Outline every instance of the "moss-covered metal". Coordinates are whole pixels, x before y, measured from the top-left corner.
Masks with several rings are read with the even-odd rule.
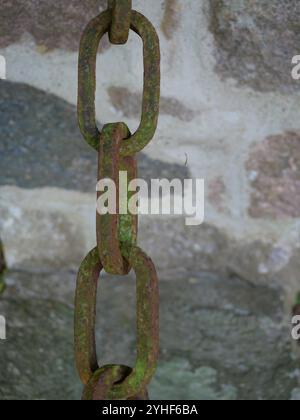
[[[137,216],[129,213],[128,203],[134,192],[128,192],[128,184],[137,177],[137,163],[134,155],[145,147],[153,137],[157,126],[160,94],[160,53],[158,36],[151,23],[142,15],[135,11],[131,11],[131,1],[121,0],[111,0],[109,4],[109,9],[91,21],[84,32],[81,40],[79,57],[78,118],[81,131],[88,144],[97,150],[99,154],[98,181],[109,178],[116,187],[116,214],[97,214],[97,247],[90,252],[81,265],[77,280],[75,304],[75,344],[76,364],[81,380],[85,386],[82,399],[94,400],[148,399],[147,387],[156,369],[159,344],[159,295],[157,273],[151,260],[137,245]],[[101,134],[97,128],[95,113],[96,59],[99,43],[103,35],[110,30],[110,40],[116,43],[127,42],[130,15],[130,27],[143,39],[144,53],[144,87],[141,123],[136,133],[132,135],[124,123],[106,124]],[[103,267],[108,273],[126,275],[132,267],[136,274],[137,316],[137,359],[133,369],[120,365],[98,366],[95,337],[96,301],[98,280]],[[121,211],[119,193],[123,188],[126,192],[127,208],[125,212]],[[119,171],[127,173],[126,185],[120,185]]]
[[[137,315],[137,357],[135,367],[123,377],[123,381],[117,384],[116,373],[121,367],[116,367],[112,369],[103,368],[99,371],[96,348],[95,337],[96,302],[98,280],[102,267],[97,248],[91,251],[81,265],[77,280],[75,304],[75,343],[76,365],[83,384],[87,386],[82,397],[86,399],[93,393],[98,392],[98,399],[109,399],[113,400],[128,399],[145,392],[146,387],[150,381],[156,369],[159,345],[159,300],[158,279],[154,265],[150,258],[139,248],[134,246],[130,247],[126,246],[122,249],[122,253],[134,270],[136,275]],[[102,388],[105,383],[105,395],[99,391],[98,386]],[[101,377],[105,371],[105,379]]]
[[[160,88],[160,55],[159,40],[156,31],[150,22],[142,15],[135,11],[131,11],[131,29],[137,33],[143,40],[144,66],[144,86],[141,121],[138,130],[131,136],[123,142],[120,150],[121,156],[131,156],[140,151],[150,142],[155,133],[157,125],[159,112]],[[104,34],[111,28],[112,10],[110,9],[101,14],[90,22],[84,32],[80,43],[78,89],[78,118],[81,131],[88,144],[98,151],[99,149],[99,130],[96,124],[95,105],[96,75],[96,63],[97,53],[100,41]]]
[[[109,399],[110,390],[111,390],[115,383],[121,383],[127,377],[132,373],[132,369],[129,367],[121,365],[107,365],[96,371],[92,378],[84,390],[82,398],[84,400],[105,400]],[[149,398],[146,388],[141,390],[138,394],[125,399],[129,400],[148,400]]]
[[[133,193],[128,193],[128,184],[137,177],[137,165],[135,157],[120,157],[120,151],[121,145],[130,132],[127,126],[122,123],[109,124],[104,127],[100,136],[99,161],[98,180],[108,179],[113,181],[116,188],[116,197],[109,197],[115,202],[116,208],[116,214],[101,214],[97,211],[97,240],[100,258],[105,271],[110,274],[119,275],[123,275],[128,274],[130,267],[122,255],[120,245],[132,245],[136,244],[137,238],[137,215],[128,214],[128,202]],[[120,213],[120,171],[126,173],[127,180],[126,185],[122,185],[122,191],[126,189],[126,196],[122,197],[124,202],[126,202],[126,210],[127,214]],[[102,194],[99,190],[98,197]]]
[[[112,10],[112,20],[109,35],[110,43],[120,45],[126,43],[128,39],[130,28],[131,18],[132,4],[132,0],[108,0],[108,5]]]

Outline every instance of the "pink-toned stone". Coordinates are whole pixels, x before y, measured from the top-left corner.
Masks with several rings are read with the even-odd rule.
[[[208,188],[208,198],[211,204],[215,207],[220,211],[224,211],[224,196],[226,192],[226,186],[222,177],[218,176],[210,181]]]
[[[249,209],[249,215],[254,218],[273,218],[277,219],[290,218],[296,218],[300,217],[300,133],[292,132],[287,132],[282,134],[268,137],[261,143],[255,146],[251,152],[246,166],[251,182],[252,191],[251,196],[251,201]]]
[[[292,57],[299,54],[300,30],[300,22],[299,18],[300,8],[300,0],[211,0],[207,2],[211,10],[210,26],[215,42],[216,71],[223,78],[236,79],[239,84],[248,86],[259,91],[272,91],[291,94],[299,90],[299,84],[291,76],[291,61]]]
[[[92,17],[96,16],[99,12],[107,7],[107,0],[75,0],[69,1],[59,0],[55,1],[39,0],[6,0],[1,2],[0,9],[0,47],[6,47],[19,41],[24,34],[28,33],[35,39],[36,43],[44,49],[49,50],[56,48],[71,50],[77,50],[79,46],[79,42],[81,34],[85,26]]]

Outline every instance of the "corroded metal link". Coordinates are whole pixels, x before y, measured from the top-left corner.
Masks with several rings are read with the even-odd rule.
[[[108,0],[108,7],[112,9],[112,20],[109,35],[110,42],[118,45],[126,43],[128,39],[130,28],[131,17],[132,5],[132,0]]]
[[[94,248],[87,256],[82,263],[80,267],[77,279],[75,302],[74,336],[75,338],[75,360],[80,379],[84,385],[87,385],[95,372],[99,369],[97,358],[96,350],[95,331],[96,313],[97,286],[100,273],[103,268],[99,258],[98,249]]]
[[[92,378],[88,384],[85,388],[82,396],[82,400],[108,400],[110,391],[116,383],[121,383],[132,373],[132,369],[126,366],[118,365],[107,365],[96,371]],[[130,400],[149,400],[148,391],[145,389],[135,395],[125,399]]]
[[[120,149],[123,139],[128,137],[130,133],[128,127],[122,123],[107,124],[103,129],[100,138],[99,163],[98,180],[103,180],[108,179],[113,182],[116,188],[115,197],[110,197],[115,200],[115,213],[100,214],[100,207],[97,212],[97,242],[99,251],[100,259],[104,268],[107,273],[117,275],[126,275],[130,271],[130,267],[127,261],[123,258],[121,250],[121,244],[130,246],[136,244],[137,236],[137,215],[128,214],[128,203],[134,192],[128,193],[128,184],[137,177],[137,165],[135,157],[120,157]],[[120,186],[119,178],[120,171],[126,174],[127,181],[125,185]],[[120,187],[122,191],[126,191],[126,195],[121,197],[123,203],[126,203],[126,209],[120,210]],[[98,198],[104,192],[98,192]]]
[[[156,31],[150,22],[142,15],[136,11],[132,11],[131,16],[131,29],[137,33],[143,40],[144,66],[144,87],[141,122],[137,132],[122,142],[120,150],[121,156],[131,156],[140,151],[147,145],[154,136],[158,120],[160,92],[160,57],[159,40]],[[96,67],[96,61],[97,53],[100,41],[104,34],[108,32],[111,24],[112,14],[112,10],[107,10],[91,21],[85,30],[81,40],[79,58],[78,104],[78,118],[81,131],[88,144],[99,151],[99,131],[96,124],[95,111]]]
[[[141,394],[145,395],[145,390],[155,371],[158,357],[159,335],[158,331],[159,325],[159,313],[158,304],[159,300],[158,281],[154,265],[149,257],[138,247],[134,246],[122,249],[123,254],[136,273],[137,315],[137,358],[135,366],[120,384],[118,380],[118,367],[105,374],[104,384],[112,385],[109,390],[103,386],[100,374],[104,371],[99,372],[96,353],[95,334],[96,300],[98,278],[102,269],[102,265],[100,261],[97,248],[91,251],[81,265],[78,276],[75,304],[75,343],[76,365],[83,384],[87,386],[84,396],[90,396],[99,391],[99,396],[105,394],[106,399],[113,400],[129,399]],[[99,382],[99,388],[96,387]]]
[[[137,165],[134,155],[145,147],[152,138],[156,130],[159,110],[160,86],[160,54],[158,37],[152,25],[143,15],[131,10],[132,0],[109,0],[109,9],[91,21],[84,32],[81,40],[79,59],[78,108],[79,126],[86,141],[99,152],[99,161],[98,180],[109,180],[114,187],[115,211],[101,212],[101,203],[105,207],[105,197],[99,195],[107,193],[103,184],[98,194],[100,209],[97,205],[97,247],[90,252],[80,266],[77,281],[75,305],[75,346],[76,364],[81,380],[85,386],[82,399],[87,400],[129,400],[148,399],[147,387],[155,371],[158,357],[159,335],[158,331],[159,303],[158,281],[154,265],[151,260],[140,248],[136,247],[137,233],[137,215],[132,215],[128,210],[128,204],[134,192],[128,193],[128,184],[137,178]],[[107,124],[100,133],[96,125],[95,108],[96,73],[96,58],[100,41],[105,32],[110,32],[111,43],[126,43],[130,27],[143,39],[144,67],[144,86],[141,123],[136,133],[132,135],[124,123]],[[103,268],[109,273],[117,275],[127,274],[132,267],[136,275],[137,314],[137,357],[134,369],[119,365],[110,365],[99,368],[96,349],[95,334],[97,288],[100,274]],[[123,182],[127,185],[120,184],[120,172],[126,173],[127,177]]]

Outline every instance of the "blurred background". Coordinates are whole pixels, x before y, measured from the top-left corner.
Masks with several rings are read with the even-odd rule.
[[[292,79],[292,57],[300,54],[300,4],[297,0],[133,0],[133,7],[152,21],[160,36],[162,59],[162,92],[160,121],[154,141],[139,156],[140,178],[205,178],[206,193],[204,225],[187,227],[181,217],[141,216],[139,243],[152,258],[159,273],[161,294],[161,347],[158,371],[150,387],[151,399],[205,399],[216,400],[267,399],[300,400],[298,345],[291,340],[291,320],[300,287],[300,82]],[[79,0],[50,2],[45,0],[0,0],[0,54],[6,58],[6,80],[0,80],[0,233],[8,269],[0,278],[0,290],[7,286],[0,298],[0,314],[7,320],[7,341],[0,341],[0,399],[80,399],[82,388],[74,367],[73,340],[73,302],[77,269],[88,251],[95,246],[95,192],[98,156],[81,137],[76,120],[78,46],[81,34],[88,21],[106,8],[107,0]],[[101,43],[98,60],[96,107],[99,124],[124,120],[133,132],[139,125],[143,69],[141,40],[132,32],[126,46],[111,46],[106,35]],[[104,276],[100,283],[97,322],[97,340],[100,363],[122,363],[133,366],[135,358],[135,281],[133,277],[119,278]]]

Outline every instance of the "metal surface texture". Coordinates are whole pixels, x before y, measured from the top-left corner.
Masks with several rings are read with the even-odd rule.
[[[105,392],[108,399],[128,399],[143,392],[150,381],[155,371],[158,357],[159,339],[159,296],[157,275],[152,261],[140,248],[134,247],[127,247],[122,250],[124,256],[135,271],[136,277],[137,312],[137,357],[135,366],[126,376],[122,369],[123,380],[121,384],[110,386],[120,381],[115,379],[118,375],[119,366],[114,369],[99,369],[97,355],[95,337],[96,303],[98,279],[103,268],[99,256],[97,247],[91,251],[81,265],[77,280],[75,304],[75,346],[76,364],[81,380],[87,387],[84,392],[84,396],[90,395],[102,384],[101,373],[105,372],[105,383],[110,385]]]
[[[157,126],[159,110],[160,88],[160,55],[159,40],[155,30],[151,23],[142,15],[136,11],[132,11],[131,16],[131,29],[137,33],[143,40],[144,72],[144,85],[141,122],[137,131],[122,143],[120,154],[123,156],[131,156],[140,151],[150,142],[155,133]],[[107,10],[91,21],[88,25],[83,34],[80,45],[79,62],[78,97],[78,114],[79,126],[84,137],[88,144],[98,151],[99,149],[99,138],[100,132],[96,124],[95,101],[96,79],[96,63],[97,53],[100,41],[104,34],[109,31],[112,17],[112,10]]]
[[[125,44],[128,39],[130,28],[131,18],[132,4],[132,0],[109,0],[108,3],[109,8],[111,8],[112,12],[112,18],[111,27],[109,33],[109,38],[111,43],[118,45]]]
[[[122,142],[129,134],[129,130],[125,124],[121,123],[109,124],[104,127],[100,137],[99,160],[99,170],[98,180],[106,179],[113,180],[116,187],[116,214],[100,214],[97,211],[97,242],[101,261],[106,272],[110,274],[119,275],[129,274],[130,268],[126,260],[123,258],[120,247],[121,244],[134,245],[137,240],[137,216],[123,213],[128,213],[128,204],[125,209],[120,209],[120,186],[119,177],[120,171],[126,172],[127,181],[122,190],[128,191],[128,184],[137,177],[137,165],[135,157],[120,157],[120,150]],[[127,203],[133,193],[129,193],[121,200]],[[100,192],[98,192],[98,197],[100,196]]]
[[[82,400],[131,400],[148,399],[147,387],[156,369],[159,347],[159,294],[157,274],[151,259],[137,246],[137,215],[130,213],[128,207],[129,200],[135,192],[128,192],[128,185],[137,178],[137,165],[135,154],[144,148],[152,138],[156,129],[159,110],[160,84],[160,54],[158,37],[152,25],[143,15],[131,10],[131,1],[116,0],[108,2],[108,9],[90,22],[82,36],[79,57],[78,112],[79,126],[85,139],[98,153],[98,181],[113,181],[115,196],[114,211],[103,212],[97,207],[96,225],[97,245],[86,257],[80,267],[77,279],[75,303],[75,354],[77,370],[84,387]],[[96,125],[95,112],[95,98],[96,80],[95,73],[97,50],[102,36],[109,31],[111,42],[118,44],[127,42],[129,27],[141,36],[144,46],[144,86],[142,120],[137,131],[133,136],[125,123],[114,123],[105,125],[100,133]],[[114,275],[127,275],[132,268],[136,276],[137,350],[136,364],[133,368],[120,365],[110,365],[99,367],[96,347],[95,330],[98,280],[103,269],[108,273]],[[97,191],[97,201],[101,200],[105,188]],[[127,175],[125,181],[120,177],[120,173]]]

